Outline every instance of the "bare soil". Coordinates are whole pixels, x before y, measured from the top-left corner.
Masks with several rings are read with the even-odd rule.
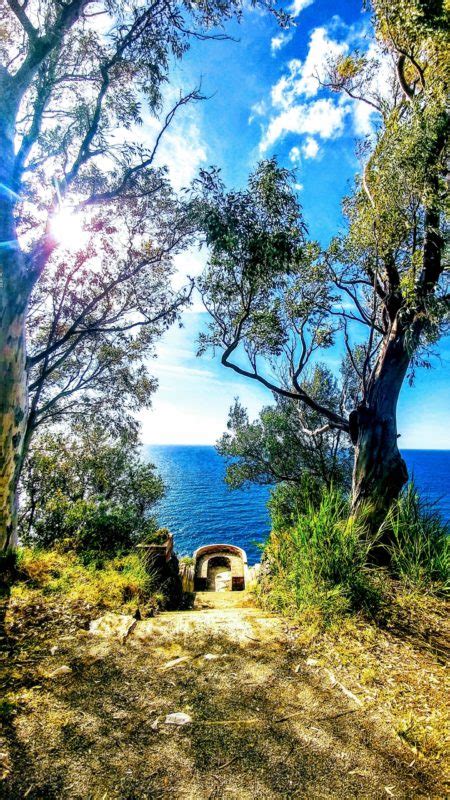
[[[93,612],[86,608],[65,610],[47,605],[30,610],[26,619],[11,611],[10,631],[15,643],[6,660],[5,698],[3,702],[0,764],[3,768],[2,797],[50,800],[134,800],[164,798],[267,800],[274,798],[343,798],[444,798],[439,769],[416,757],[362,688],[343,684],[341,675],[327,669],[299,643],[299,631],[292,624],[257,607],[246,593],[199,593],[192,611],[166,613],[138,623],[125,642],[94,637],[86,630]],[[167,715],[176,712],[187,714],[192,721],[182,727],[164,723]],[[63,666],[71,668],[51,678],[51,673]]]

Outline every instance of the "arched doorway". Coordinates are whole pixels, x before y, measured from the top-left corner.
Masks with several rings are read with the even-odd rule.
[[[230,558],[220,555],[209,558],[207,566],[207,591],[231,591],[231,563]]]
[[[247,558],[244,550],[234,545],[226,544],[213,544],[200,547],[194,553],[194,591],[221,591],[228,590],[235,591],[244,590],[247,571]]]

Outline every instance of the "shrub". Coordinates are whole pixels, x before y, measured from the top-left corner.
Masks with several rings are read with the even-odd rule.
[[[380,530],[381,537],[389,540],[387,547],[390,558],[391,570],[396,577],[418,587],[431,588],[449,591],[450,553],[450,526],[444,523],[435,505],[420,497],[412,481],[391,508]]]
[[[296,524],[299,517],[312,506],[315,508],[320,505],[322,496],[323,486],[320,482],[306,472],[298,483],[280,483],[272,491],[268,504],[273,528],[277,530],[283,530]]]
[[[275,525],[265,549],[265,555],[270,571],[268,602],[272,607],[282,611],[292,611],[314,606],[319,609],[325,621],[329,621],[334,617],[355,609],[363,609],[371,613],[379,608],[381,596],[376,584],[376,572],[368,566],[368,555],[373,543],[367,536],[363,518],[355,519],[349,516],[349,503],[342,493],[334,489],[323,491],[321,499],[317,506],[310,503],[303,512],[298,514],[296,524],[283,530]]]
[[[137,605],[142,609],[163,602],[160,593],[156,593],[154,576],[148,572],[143,561],[137,553],[115,558],[105,561],[101,567],[91,564],[86,565],[74,552],[63,552],[56,550],[44,550],[28,548],[18,550],[18,565],[19,579],[12,592],[16,598],[30,599],[34,595],[46,598],[64,599],[70,602],[82,601],[104,609],[135,610]]]
[[[157,526],[150,514],[155,504],[163,496],[164,488],[152,465],[141,461],[138,442],[133,435],[124,436],[118,441],[112,440],[103,432],[96,429],[78,435],[44,434],[37,438],[26,463],[22,481],[20,525],[20,539],[22,544],[48,548],[65,541],[87,561],[125,552],[154,532]]]

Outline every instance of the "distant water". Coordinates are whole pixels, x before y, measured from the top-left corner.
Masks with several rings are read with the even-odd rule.
[[[270,491],[268,487],[253,486],[248,489],[231,490],[224,484],[225,463],[212,446],[151,446],[145,449],[149,460],[156,465],[167,486],[167,495],[158,505],[156,511],[160,525],[169,528],[175,536],[176,548],[179,555],[190,555],[201,544],[225,542],[238,545],[245,549],[250,563],[254,563],[260,559],[260,550],[255,542],[263,543],[269,532],[269,517],[266,505]],[[409,473],[414,475],[418,488],[438,504],[443,516],[450,521],[450,451],[403,450]]]

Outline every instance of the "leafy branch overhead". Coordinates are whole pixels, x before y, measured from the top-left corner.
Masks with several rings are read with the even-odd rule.
[[[163,139],[185,109],[204,98],[198,86],[182,93],[170,81],[174,64],[182,58],[193,40],[225,39],[224,22],[242,16],[243,1],[195,3],[171,0],[99,0],[25,0],[7,0],[0,7],[0,307],[2,312],[0,330],[0,427],[4,435],[0,459],[0,547],[14,537],[18,479],[32,433],[39,424],[107,409],[104,417],[111,422],[113,400],[120,412],[114,418],[127,428],[132,411],[147,403],[156,385],[147,366],[157,337],[174,321],[191,297],[192,281],[179,291],[172,288],[173,258],[191,243],[193,229],[187,203],[174,194],[162,156]],[[271,0],[255,0],[254,4],[274,14],[282,26],[288,24],[287,16],[274,9]],[[64,241],[69,235],[75,246],[64,248]],[[54,226],[65,227],[60,241]]]
[[[397,446],[396,405],[405,376],[425,360],[426,351],[448,327],[449,296],[444,248],[444,201],[446,192],[449,121],[446,105],[448,33],[440,3],[425,6],[416,0],[406,3],[373,0],[374,22],[378,48],[392,64],[391,93],[384,98],[372,87],[376,63],[366,54],[341,55],[330,66],[326,86],[367,104],[378,113],[375,136],[360,148],[362,166],[352,194],[343,203],[347,229],[335,238],[325,252],[307,238],[293,177],[273,159],[261,163],[251,176],[245,192],[227,192],[217,172],[203,173],[199,186],[198,215],[211,255],[201,283],[202,298],[211,318],[209,330],[201,336],[200,350],[220,348],[224,365],[271,390],[278,397],[290,399],[318,414],[323,426],[347,432],[355,449],[353,500],[355,507],[368,500],[373,504],[375,518],[382,517],[408,477]],[[315,400],[306,381],[308,366],[338,339],[344,348],[348,368],[353,373],[351,394],[344,384],[342,390],[350,404],[344,412]]]

